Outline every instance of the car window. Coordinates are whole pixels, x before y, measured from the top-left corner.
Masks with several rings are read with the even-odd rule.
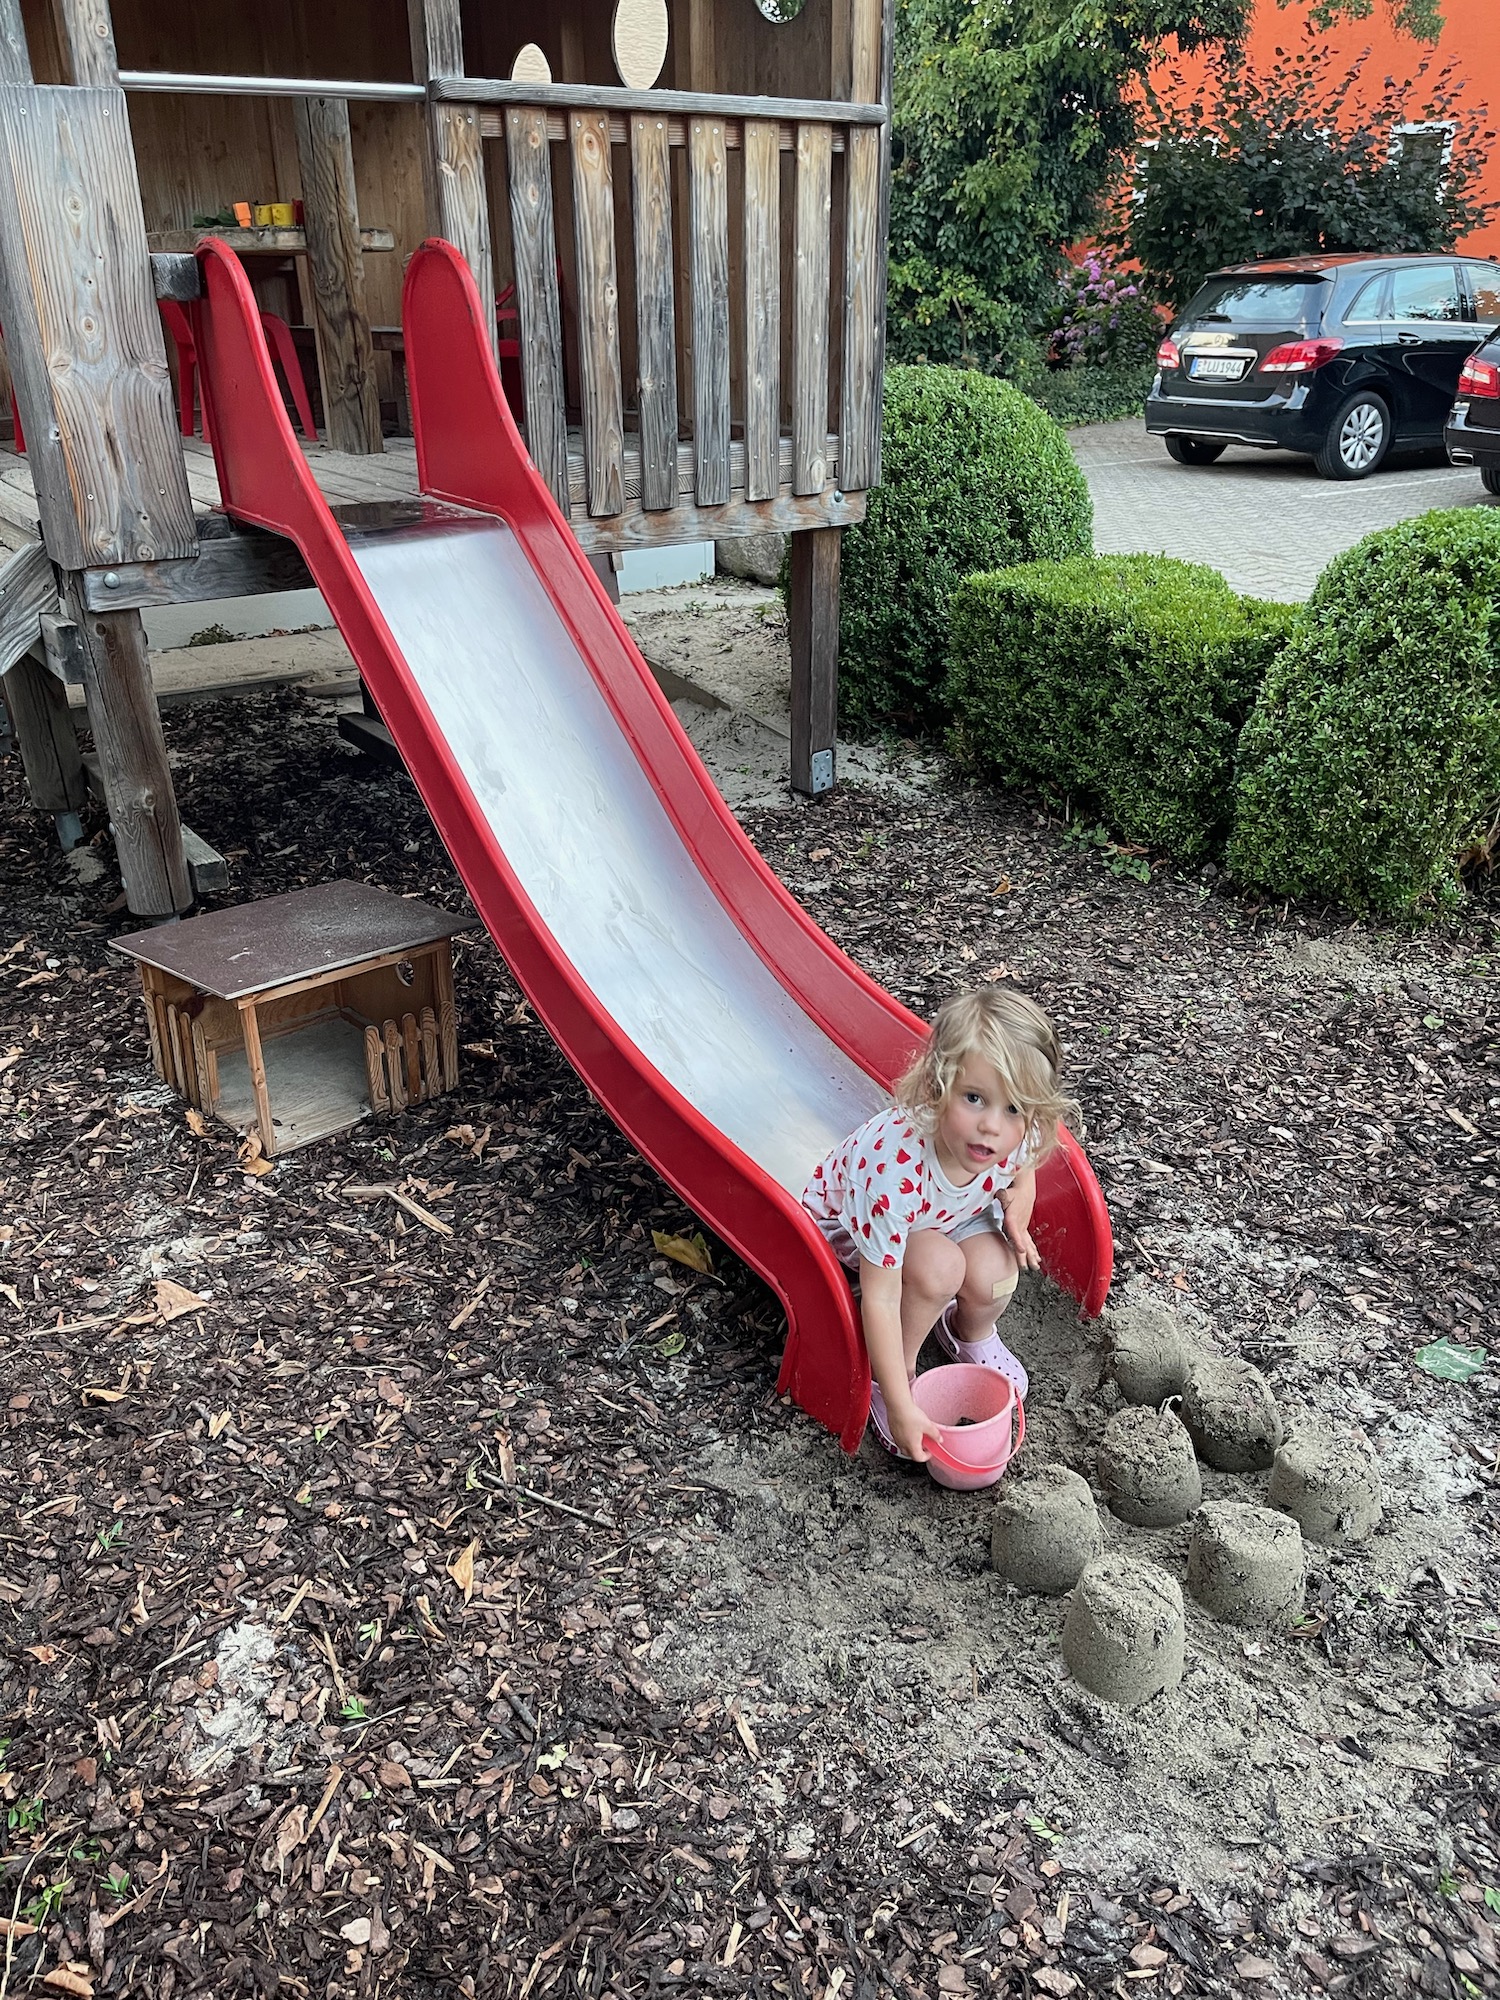
[[[1392,272],[1391,316],[1394,320],[1443,323],[1462,322],[1466,316],[1454,265],[1424,267],[1401,267]]]
[[[1471,264],[1466,267],[1473,307],[1473,319],[1480,323],[1493,326],[1500,323],[1500,266],[1489,264],[1477,265]]]
[[[1346,324],[1355,324],[1375,322],[1386,316],[1381,309],[1381,300],[1387,281],[1386,273],[1381,273],[1366,283],[1357,294],[1344,316]]]
[[[1184,319],[1218,321],[1246,327],[1266,327],[1278,330],[1301,329],[1318,324],[1328,281],[1321,276],[1219,276],[1208,279],[1189,303]]]

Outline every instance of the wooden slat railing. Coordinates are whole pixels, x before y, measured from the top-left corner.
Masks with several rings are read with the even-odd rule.
[[[518,102],[522,86],[444,82],[456,102],[461,85],[479,106],[481,132],[504,137],[528,447],[564,512],[602,532],[626,514],[637,518],[618,532],[629,541],[691,531],[690,508],[762,508],[781,525],[820,525],[867,487],[879,465],[881,268],[885,252],[880,182],[884,144],[882,107],[529,86],[537,102]],[[573,268],[561,295],[552,174],[571,207]],[[563,305],[577,332],[575,445],[570,469]],[[634,303],[634,355],[622,355],[619,256]],[[680,436],[679,344],[685,348],[688,438]],[[835,400],[840,431],[830,436],[829,413]],[[836,263],[844,274],[838,296],[831,285]],[[833,257],[834,228],[841,228],[841,256]]]
[[[620,514],[624,506],[623,455],[624,435],[612,171],[607,119],[595,111],[576,111],[571,116],[571,145],[584,455],[587,475],[589,515],[596,518]]]
[[[640,450],[642,463],[641,503],[649,511],[679,506],[676,463],[678,432],[670,154],[666,119],[637,114],[631,120]]]

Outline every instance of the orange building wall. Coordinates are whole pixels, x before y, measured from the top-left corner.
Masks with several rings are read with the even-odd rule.
[[[1495,0],[1438,0],[1446,24],[1438,44],[1428,45],[1396,32],[1391,25],[1387,0],[1374,0],[1374,12],[1365,20],[1341,23],[1315,38],[1329,43],[1338,57],[1351,60],[1368,48],[1371,54],[1364,73],[1365,89],[1378,93],[1387,75],[1400,82],[1414,77],[1425,56],[1429,62],[1427,79],[1413,90],[1411,110],[1417,118],[1433,78],[1453,56],[1465,85],[1464,102],[1470,108],[1487,106],[1492,120],[1500,117],[1500,7]],[[1256,0],[1246,50],[1257,70],[1271,66],[1278,48],[1291,52],[1305,41],[1309,8],[1304,0],[1282,7],[1275,0]],[[1500,216],[1498,212],[1486,227],[1461,240],[1462,249],[1500,256]],[[1500,144],[1492,147],[1481,199],[1500,205]],[[1190,57],[1169,66],[1195,82],[1202,69]]]

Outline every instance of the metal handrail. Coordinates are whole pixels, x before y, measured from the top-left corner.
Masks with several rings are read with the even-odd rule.
[[[424,86],[414,83],[289,78],[273,76],[120,70],[119,82],[126,91],[184,94],[284,96],[384,101],[424,101],[428,95]]]

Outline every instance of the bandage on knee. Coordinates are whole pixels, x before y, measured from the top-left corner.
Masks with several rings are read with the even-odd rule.
[[[996,1282],[992,1288],[992,1300],[998,1301],[1002,1298],[1007,1298],[1016,1290],[1018,1282],[1018,1272],[1012,1270],[1006,1277]]]

